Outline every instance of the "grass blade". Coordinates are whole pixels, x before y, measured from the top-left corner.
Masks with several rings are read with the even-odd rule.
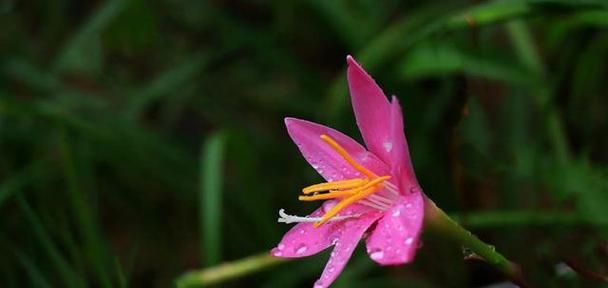
[[[222,201],[223,163],[225,144],[225,136],[221,131],[210,136],[204,145],[201,155],[200,166],[201,168],[199,198],[200,204],[201,242],[201,259],[205,259],[205,264],[209,266],[219,263],[221,259],[221,241]]]
[[[42,250],[46,252],[53,265],[63,280],[65,287],[75,288],[86,287],[84,281],[69,264],[60,252],[56,245],[54,244],[39,218],[32,209],[24,198],[19,194],[17,194],[16,199],[19,207],[25,216],[29,223],[30,227],[36,238],[40,243]]]
[[[66,68],[79,58],[88,58],[86,54],[82,49],[86,46],[91,44],[91,41],[95,41],[101,31],[110,24],[113,19],[120,14],[128,1],[120,0],[113,0],[104,2],[104,6],[98,9],[88,22],[81,27],[71,39],[70,39],[59,53],[53,66],[53,72],[60,72]]]

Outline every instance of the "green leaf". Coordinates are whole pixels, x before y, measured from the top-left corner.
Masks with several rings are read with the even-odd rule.
[[[506,61],[496,60],[501,58],[506,59],[506,56],[490,57],[479,55],[481,53],[467,52],[452,45],[441,43],[425,43],[414,48],[409,52],[400,64],[400,70],[401,76],[407,79],[415,80],[419,78],[434,77],[463,73],[468,75],[506,82],[511,84],[520,85],[533,85],[534,79],[531,74],[521,67],[511,64]]]

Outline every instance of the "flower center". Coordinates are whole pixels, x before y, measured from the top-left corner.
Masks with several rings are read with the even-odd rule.
[[[306,187],[301,191],[305,194],[298,197],[299,201],[312,201],[334,199],[339,199],[341,200],[312,225],[316,228],[337,216],[340,211],[353,204],[358,203],[364,205],[383,211],[389,208],[398,196],[397,187],[388,181],[392,176],[379,176],[356,162],[350,154],[332,138],[326,135],[321,135],[320,138],[325,142],[351,166],[365,176],[364,178],[355,178],[317,184]]]

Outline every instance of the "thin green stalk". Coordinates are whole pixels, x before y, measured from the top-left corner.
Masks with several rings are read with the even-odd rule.
[[[535,211],[511,211],[477,212],[464,215],[453,214],[449,216],[436,207],[427,208],[427,213],[431,210],[439,219],[434,220],[446,221],[446,223],[427,223],[427,229],[439,232],[443,235],[447,232],[453,233],[449,237],[464,243],[459,243],[474,251],[478,256],[486,255],[490,259],[498,259],[502,271],[509,271],[509,276],[518,271],[517,266],[496,252],[492,246],[484,243],[459,225],[456,221],[465,223],[467,227],[481,229],[486,228],[510,226],[551,225],[579,225],[608,226],[608,223],[591,221],[576,214],[539,212]],[[179,287],[205,286],[219,283],[247,275],[287,261],[283,259],[271,257],[267,251],[256,255],[205,269],[190,272],[178,278],[177,282]],[[478,247],[484,252],[475,251],[474,247]],[[470,243],[476,244],[471,248]]]
[[[219,132],[210,136],[203,148],[201,155],[200,164],[201,168],[199,196],[200,218],[201,246],[201,259],[206,259],[205,263],[209,266],[215,265],[219,263],[221,259],[221,217],[222,213],[221,208],[223,173],[223,157],[225,145],[225,138],[223,133]]]
[[[512,262],[496,251],[495,247],[481,241],[480,239],[464,228],[446,214],[429,199],[427,198],[425,202],[425,228],[457,243],[471,250],[478,256],[497,269],[505,274],[515,283],[523,287],[527,287],[522,275],[521,270],[518,265]]]
[[[187,287],[213,285],[228,280],[233,279],[262,270],[287,261],[284,259],[271,256],[269,252],[264,252],[260,254],[251,256],[243,259],[225,263],[221,265],[198,271],[192,271],[178,278],[176,282],[178,288]]]
[[[54,243],[39,217],[30,206],[22,194],[16,194],[16,202],[22,213],[27,219],[29,227],[42,249],[47,255],[53,268],[62,281],[64,287],[75,288],[81,288],[86,287],[84,280],[74,269],[62,254],[58,246]]]
[[[85,249],[91,258],[93,266],[97,274],[100,287],[112,287],[109,275],[105,265],[107,255],[105,247],[99,230],[88,199],[81,187],[80,180],[77,169],[72,148],[67,134],[68,132],[63,129],[60,140],[59,146],[64,162],[64,171],[67,188],[67,192],[73,212],[79,226],[84,242]]]

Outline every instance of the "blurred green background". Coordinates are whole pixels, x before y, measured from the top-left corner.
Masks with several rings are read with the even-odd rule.
[[[280,208],[299,215],[312,211],[316,205],[296,201],[301,187],[320,180],[291,143],[282,122],[286,115],[328,124],[360,140],[345,88],[345,55],[353,54],[389,94],[396,94],[402,103],[413,162],[423,189],[438,205],[522,267],[528,281],[536,287],[608,287],[608,149],[608,2],[591,0],[481,1],[337,1],[315,0],[283,1],[74,1],[0,1],[0,287],[171,287],[183,273],[269,251],[290,227],[275,222]],[[377,267],[360,248],[333,287],[504,287],[504,277],[466,251],[437,236],[427,235],[413,265],[394,267]],[[309,287],[320,274],[329,252],[281,264],[221,283],[221,287]]]

